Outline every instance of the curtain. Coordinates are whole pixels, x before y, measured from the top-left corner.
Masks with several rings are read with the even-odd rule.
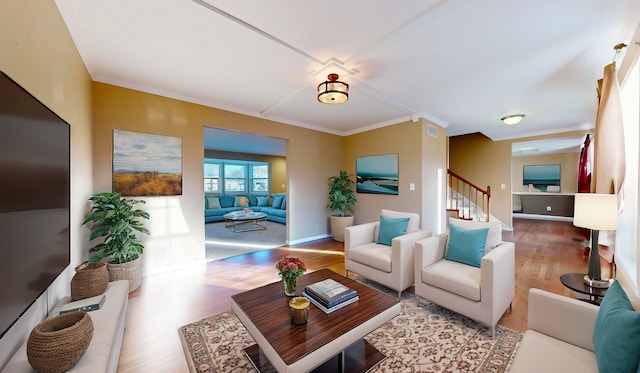
[[[596,119],[596,125],[594,141],[594,164],[590,190],[595,193],[610,194],[617,194],[620,207],[622,200],[621,190],[624,179],[626,163],[625,164],[624,135],[622,117],[620,90],[615,67],[615,62],[605,66],[603,78],[599,83],[599,89],[600,97]]]
[[[580,154],[578,172],[578,193],[589,193],[591,189],[592,161],[592,149],[591,145],[592,139],[592,134],[587,134]]]

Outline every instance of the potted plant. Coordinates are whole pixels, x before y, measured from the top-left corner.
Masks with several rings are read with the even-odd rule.
[[[330,217],[331,221],[331,231],[333,239],[340,242],[344,242],[344,229],[349,226],[353,225],[354,217],[349,213],[352,213],[356,202],[355,190],[354,189],[355,183],[345,171],[340,171],[339,175],[335,176],[329,178],[329,200],[327,206],[333,213]]]
[[[103,241],[90,248],[88,252],[95,253],[90,259],[90,264],[108,260],[107,265],[111,281],[125,279],[129,280],[130,292],[137,289],[141,282],[141,256],[143,252],[143,245],[135,232],[149,234],[148,230],[140,219],[149,219],[149,213],[134,207],[138,204],[146,201],[122,198],[119,193],[102,192],[94,195],[89,198],[92,204],[89,214],[83,221],[83,225],[89,224],[91,231],[90,241],[101,237]]]

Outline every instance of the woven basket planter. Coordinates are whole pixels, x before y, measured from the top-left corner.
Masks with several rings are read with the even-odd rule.
[[[335,216],[330,216],[330,222],[332,237],[335,241],[344,242],[344,234],[345,228],[353,225],[354,221],[354,216],[347,216],[343,217]]]
[[[39,324],[32,330],[27,342],[27,357],[30,364],[35,370],[41,373],[54,373],[63,372],[74,366],[80,359],[88,347],[92,338],[94,328],[92,320],[87,313],[77,311],[63,314],[45,320]]]
[[[139,288],[141,284],[141,272],[142,256],[140,255],[137,259],[123,264],[118,264],[108,263],[107,266],[110,277],[110,281],[125,280],[129,280],[129,293]]]
[[[79,300],[103,294],[107,287],[109,282],[109,273],[105,263],[89,263],[85,262],[75,268],[75,272],[76,272],[71,281],[71,296],[73,300]]]

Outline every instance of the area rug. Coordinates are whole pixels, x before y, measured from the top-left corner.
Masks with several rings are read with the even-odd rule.
[[[233,228],[226,228],[224,222],[209,223],[205,224],[205,244],[206,260],[211,261],[249,253],[261,250],[279,247],[286,245],[286,225],[270,221],[266,221],[260,224],[266,225],[267,229],[254,231],[235,233]]]
[[[428,302],[422,301],[419,307],[414,297],[401,300],[401,314],[391,320],[364,338],[388,357],[370,372],[506,372],[516,351],[522,336],[518,333],[498,325],[495,338],[491,337],[489,328],[463,316]],[[254,372],[253,367],[242,350],[255,342],[234,314],[229,311],[179,328],[179,333],[190,371],[196,373]],[[276,372],[271,366],[265,371]]]

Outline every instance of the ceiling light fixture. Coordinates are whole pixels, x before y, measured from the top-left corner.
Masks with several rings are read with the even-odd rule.
[[[511,115],[501,118],[501,121],[505,123],[507,125],[513,125],[518,123],[526,116],[523,114],[518,114],[514,115]]]
[[[343,103],[347,101],[349,96],[348,94],[349,86],[348,84],[340,81],[338,81],[339,75],[333,73],[328,75],[328,80],[318,85],[318,95],[317,97],[319,102],[327,104],[339,104]]]

